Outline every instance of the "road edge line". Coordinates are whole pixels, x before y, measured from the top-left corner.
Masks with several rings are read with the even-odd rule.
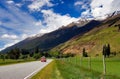
[[[33,72],[28,75],[29,76],[24,77],[24,79],[27,79],[34,74],[39,71],[41,70],[39,69],[42,69],[50,63],[53,61],[51,60],[50,62],[43,66],[39,68]]]

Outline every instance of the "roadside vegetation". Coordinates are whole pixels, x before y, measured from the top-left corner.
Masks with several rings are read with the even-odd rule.
[[[120,74],[119,76],[120,72],[119,73],[120,65],[120,54],[114,55],[111,50],[110,44],[106,44],[108,45],[103,45],[102,53],[101,53],[103,56],[90,57],[86,51],[86,50],[87,49],[83,48],[82,56],[78,55],[75,56],[75,55],[68,54],[64,55],[60,53],[55,53],[55,56],[54,57],[58,58],[56,59],[52,62],[52,63],[47,66],[41,71],[31,78],[32,79],[120,79]]]
[[[42,56],[50,57],[50,55],[48,53],[44,52],[40,53],[42,52],[39,52],[39,50],[36,46],[36,48],[33,52],[27,51],[29,50],[23,49],[15,48],[11,50],[8,52],[4,53],[0,53],[0,66],[3,65],[14,64],[18,63],[27,62],[39,60]]]
[[[59,70],[58,70],[56,61],[55,60],[53,61],[49,64],[43,69],[34,76],[33,75],[32,79],[63,79],[61,75],[60,74]]]
[[[119,76],[120,72],[119,73],[120,66],[120,61],[119,57],[105,58],[106,64],[106,74],[103,73],[103,64],[102,57],[91,57],[91,66],[89,62],[90,57],[81,57],[77,56],[75,57],[63,58],[54,60],[54,61],[47,66],[41,71],[31,78],[34,79],[120,79],[120,74]]]
[[[14,64],[27,62],[35,61],[35,59],[31,59],[33,58],[25,60],[23,59],[14,60],[12,59],[4,59],[6,60],[0,59],[0,66],[5,65]]]

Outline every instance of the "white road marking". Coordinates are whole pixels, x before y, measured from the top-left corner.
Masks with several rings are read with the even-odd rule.
[[[36,73],[42,69],[50,63],[50,62],[46,64],[45,64],[41,67],[36,70],[24,78],[24,79],[28,79],[29,78]],[[43,63],[44,63],[44,62],[43,61]]]

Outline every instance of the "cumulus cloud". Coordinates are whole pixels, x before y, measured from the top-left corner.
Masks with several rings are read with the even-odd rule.
[[[76,21],[80,18],[75,18],[68,15],[69,14],[63,15],[61,15],[57,13],[53,13],[55,12],[52,10],[43,10],[41,11],[43,14],[44,19],[43,24],[45,24],[46,27],[45,27],[39,31],[42,33],[44,33],[49,32],[55,30],[64,25],[65,26],[72,22]]]
[[[4,34],[0,37],[3,39],[17,39],[18,37],[19,36],[15,35]]]
[[[19,3],[14,4],[19,7],[20,7],[24,4]]]
[[[35,25],[38,26],[42,26],[42,23],[40,19],[39,21],[35,22]]]
[[[90,3],[92,16],[97,17],[105,18],[104,17],[105,15],[110,13],[111,11],[110,7],[111,9],[112,6],[111,5],[113,1],[114,0],[108,0],[110,1],[104,0],[92,0],[91,5]]]
[[[29,14],[19,9],[19,7],[17,7],[14,3],[14,5],[6,3],[4,3],[3,7],[4,5],[5,9],[0,7],[0,39],[1,37],[0,42],[4,43],[3,44],[2,48],[0,47],[2,49],[8,46],[12,45],[16,43],[16,39],[18,41],[20,41],[24,39],[29,36],[39,33],[41,26],[40,28],[41,22],[42,21],[38,21],[33,17]]]
[[[77,0],[74,4],[76,10],[79,11],[84,10],[88,10],[90,7],[91,0]]]
[[[14,6],[9,5],[11,6],[7,5],[5,5],[6,9],[4,9],[0,8],[0,20],[2,23],[2,28],[7,29],[13,30],[18,32],[23,33],[31,34],[37,32],[40,28],[41,27],[37,27],[35,24],[35,22],[36,22],[38,21],[29,14],[22,11],[15,6],[13,5]],[[14,31],[10,31],[8,32],[12,32]]]
[[[27,38],[29,36],[26,34],[22,34],[21,37],[23,39]]]
[[[51,3],[50,0],[35,0],[31,3],[33,4],[31,4],[27,7],[32,11],[40,11],[43,6],[52,7],[54,4]]]
[[[112,13],[115,11],[119,11],[120,10],[119,6],[120,7],[119,3],[120,5],[120,0],[108,0],[110,1],[104,0],[91,0],[91,2],[89,6],[91,7],[85,10],[87,11],[85,11],[80,15],[85,16],[91,16],[97,19],[104,19],[108,16],[106,15]]]
[[[111,6],[113,6],[109,8],[113,11],[120,11],[120,0],[116,0],[112,1],[112,2]]]
[[[77,1],[74,3],[74,7],[75,6],[83,5],[84,4],[83,1]]]
[[[5,1],[9,4],[14,4],[14,1],[13,0],[12,0]]]

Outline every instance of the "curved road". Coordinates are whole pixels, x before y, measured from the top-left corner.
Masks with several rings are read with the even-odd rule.
[[[51,59],[48,59],[47,62],[39,62],[41,61],[30,62],[18,64],[4,66],[0,66],[0,79],[28,79],[33,75],[39,71],[52,61]]]

